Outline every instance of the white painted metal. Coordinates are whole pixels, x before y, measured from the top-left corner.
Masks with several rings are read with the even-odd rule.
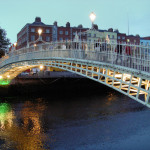
[[[118,52],[117,54],[117,44],[110,44],[102,42],[90,43],[90,45],[85,41],[76,42],[72,41],[66,41],[64,42],[55,42],[38,45],[36,47],[32,46],[28,48],[23,48],[12,52],[4,58],[0,59],[0,75],[5,79],[9,74],[12,79],[20,73],[25,70],[29,68],[33,68],[42,64],[42,65],[54,67],[66,70],[86,77],[106,85],[120,92],[149,107],[150,107],[149,101],[150,93],[150,60],[149,47],[145,47],[138,45],[134,45],[120,44]],[[126,48],[130,46],[131,55],[126,54]],[[122,52],[120,51],[122,47]]]

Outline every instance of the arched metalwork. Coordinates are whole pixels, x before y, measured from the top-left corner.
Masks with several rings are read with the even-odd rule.
[[[59,42],[47,44],[40,45],[36,47],[25,48],[15,51],[11,53],[5,58],[1,59],[0,68],[0,75],[3,80],[10,80],[14,78],[23,71],[29,68],[33,68],[41,65],[48,66],[65,70],[81,75],[88,78],[106,85],[124,94],[145,105],[150,107],[150,101],[149,103],[150,95],[150,69],[149,48],[145,47],[136,46],[136,50],[134,45],[128,45],[122,44],[121,46],[122,52],[116,52],[117,45],[113,44],[103,43],[98,43],[76,42],[70,41],[72,42]],[[131,55],[125,54],[126,48],[130,46]]]

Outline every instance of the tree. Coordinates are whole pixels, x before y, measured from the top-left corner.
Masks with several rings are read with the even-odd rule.
[[[5,30],[0,27],[0,58],[5,55],[5,52],[8,47],[10,44],[8,37],[7,39],[6,36],[7,34]]]

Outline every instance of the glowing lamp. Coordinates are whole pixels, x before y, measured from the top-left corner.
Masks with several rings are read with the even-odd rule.
[[[43,70],[44,66],[42,65],[40,65],[40,70]]]
[[[10,78],[10,75],[7,75],[7,78]]]
[[[43,34],[42,33],[42,29],[39,29],[38,32],[39,35]]]
[[[17,46],[17,42],[15,42],[14,44],[15,48]]]
[[[93,11],[89,16],[92,23],[93,23],[96,18],[96,15]]]

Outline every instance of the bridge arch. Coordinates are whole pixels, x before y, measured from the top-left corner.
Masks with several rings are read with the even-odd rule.
[[[28,69],[37,67],[41,65],[60,69],[75,73],[84,77],[88,78],[105,85],[118,91],[123,94],[124,94],[137,101],[149,107],[150,109],[150,80],[146,75],[135,70],[124,67],[115,66],[111,64],[105,63],[86,60],[67,58],[52,58],[50,59],[42,59],[26,61],[20,61],[16,63],[12,63],[7,65],[3,67],[3,78],[8,81],[12,80],[14,78],[19,74],[24,71]],[[7,78],[8,74],[11,77]]]

